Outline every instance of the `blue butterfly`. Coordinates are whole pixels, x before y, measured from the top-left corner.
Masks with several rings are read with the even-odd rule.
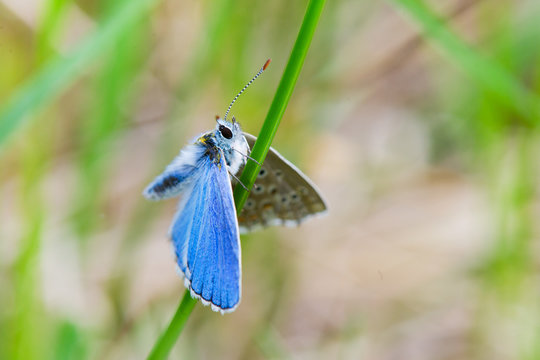
[[[241,154],[248,154],[249,148],[238,123],[217,119],[218,124],[215,130],[202,135],[191,145],[186,146],[179,155],[144,191],[144,195],[151,200],[159,200],[182,194],[183,196],[169,232],[175,251],[179,267],[185,277],[185,285],[190,291],[192,296],[199,299],[206,305],[211,304],[213,311],[229,312],[234,311],[238,305],[241,297],[241,255],[238,222],[232,192],[230,173],[234,175],[245,162],[245,158]]]
[[[226,120],[232,105],[238,97],[266,68],[268,62],[232,101],[223,119],[218,117],[215,129],[201,135],[183,149],[173,161],[142,193],[150,200],[159,200],[182,195],[177,211],[169,231],[179,267],[184,275],[184,282],[193,297],[201,300],[204,305],[211,305],[212,310],[224,313],[235,311],[241,299],[241,268],[240,229],[244,231],[275,224],[298,224],[308,217],[326,211],[326,206],[319,193],[309,179],[271,147],[257,180],[257,184],[251,193],[240,217],[237,217],[232,190],[232,179],[241,184],[235,176],[245,164],[251,147],[255,141],[255,136],[243,133],[240,126],[233,116],[232,123]]]
[[[190,290],[192,297],[199,299],[206,305],[211,304],[212,310],[224,313],[235,311],[240,301],[241,295],[241,254],[238,222],[232,192],[230,173],[233,178],[248,157],[249,147],[240,127],[233,117],[233,122],[226,121],[227,116],[234,102],[269,65],[270,59],[264,65],[236,96],[229,106],[223,120],[217,117],[216,129],[201,135],[193,144],[186,146],[167,168],[144,190],[143,195],[152,200],[159,200],[183,194],[178,210],[169,231],[169,235],[173,243],[178,265],[184,276],[185,287]]]

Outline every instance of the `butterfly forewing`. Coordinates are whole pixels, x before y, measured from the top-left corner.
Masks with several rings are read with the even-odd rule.
[[[319,192],[308,178],[302,172],[289,162],[274,149],[271,147],[261,168],[255,183],[238,219],[241,231],[248,231],[261,226],[280,225],[297,225],[310,216],[326,211],[326,205]],[[251,149],[257,139],[251,134],[243,133]]]
[[[178,210],[170,230],[170,236],[174,246],[178,264],[185,276],[186,285],[190,290],[192,295],[200,299],[206,304],[211,304],[213,309],[225,312],[233,311],[239,303],[241,294],[241,274],[239,232],[229,176],[222,152],[220,151],[219,161],[215,161],[208,155],[203,156],[199,162],[196,177],[190,187],[186,189]]]
[[[185,147],[175,159],[167,167],[163,173],[157,176],[148,187],[144,190],[143,195],[150,200],[160,200],[165,199],[179,195],[189,184],[197,168],[197,163],[203,155],[205,151],[204,147],[193,144]]]

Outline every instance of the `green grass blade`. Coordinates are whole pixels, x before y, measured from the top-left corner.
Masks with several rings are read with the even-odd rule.
[[[518,113],[525,124],[532,125],[537,124],[540,113],[540,98],[524,87],[516,78],[497,63],[475,51],[456,34],[421,0],[390,0],[405,11],[421,28],[426,37],[432,41],[434,45],[440,49],[446,57],[455,63],[481,86],[488,90],[502,103],[513,109]]]
[[[43,12],[43,16],[40,22],[37,39],[36,40],[38,59],[40,62],[48,58],[55,53],[52,43],[63,28],[64,20],[68,7],[71,3],[71,0],[47,0],[44,6]]]
[[[49,352],[48,343],[54,339],[55,328],[44,306],[43,296],[39,281],[40,277],[39,260],[43,242],[44,226],[48,217],[43,191],[43,179],[46,174],[46,165],[51,161],[52,149],[52,126],[45,126],[39,129],[33,127],[27,132],[24,144],[18,149],[21,156],[21,186],[19,195],[21,212],[20,216],[24,223],[24,231],[20,240],[20,250],[13,267],[13,288],[11,292],[17,307],[17,311],[13,312],[10,335],[12,339],[6,347],[10,354],[4,358],[19,359],[47,358]],[[36,30],[36,38],[37,52],[36,63],[40,64],[45,61],[53,54],[48,46],[43,45],[51,43],[54,33],[53,29],[62,30],[62,16],[64,7],[55,0],[50,0],[44,5],[45,11],[41,26]],[[40,118],[41,124],[48,124],[53,120],[44,113]],[[50,330],[44,335],[45,328]]]
[[[303,64],[326,0],[310,0],[300,30],[281,80],[257,140],[250,155],[258,162],[262,163],[270,147],[293,91]],[[154,360],[165,359],[176,342],[196,302],[190,295],[189,291],[186,291],[174,317],[168,327],[156,343],[148,359]],[[253,185],[260,167],[254,161],[248,161],[240,180],[250,189]],[[241,186],[237,186],[234,191],[234,196],[237,212],[240,213],[249,193]]]
[[[147,13],[160,0],[139,0],[127,2],[125,6],[120,8],[105,20],[104,24],[76,50],[65,58],[60,57],[56,58],[19,89],[15,94],[0,110],[0,148],[11,134],[19,128],[32,113],[53,100],[66,88],[75,81],[85,68],[113,47],[124,33],[124,29]]]
[[[174,316],[165,332],[162,335],[152,350],[148,358],[150,360],[166,359],[170,351],[176,342],[188,319],[195,305],[197,300],[192,298],[189,291],[186,291],[180,304]]]
[[[293,91],[304,62],[306,56],[323,8],[326,0],[311,0],[309,4],[301,27],[283,75],[256,142],[253,147],[250,156],[258,162],[262,163],[270,147]],[[252,161],[248,161],[242,174],[240,180],[248,188],[252,188],[261,166]],[[239,214],[249,194],[242,186],[236,186],[234,193],[234,200]]]

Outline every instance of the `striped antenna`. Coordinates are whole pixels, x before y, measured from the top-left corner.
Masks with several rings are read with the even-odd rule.
[[[271,60],[272,59],[268,59],[263,66],[258,72],[244,87],[235,97],[230,104],[225,114],[224,119],[225,120],[226,120],[229,112],[235,102],[240,95],[257,79],[268,66]]]

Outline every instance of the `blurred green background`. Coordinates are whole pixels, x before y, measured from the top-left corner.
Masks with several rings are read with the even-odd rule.
[[[223,317],[198,304],[171,358],[202,359],[540,359],[540,249],[538,240],[540,81],[540,5],[539,1],[393,0],[384,1],[328,0],[299,81],[273,145],[313,179],[328,201],[329,215],[293,229],[274,228],[243,237],[243,300],[237,312]],[[258,133],[300,25],[307,1],[38,0],[0,0],[0,359],[143,359],[170,319],[184,291],[166,235],[177,201],[150,203],[142,198],[141,191],[194,135],[214,127],[214,115],[223,113],[232,98],[270,56],[274,62],[237,103],[232,111],[247,132]]]

